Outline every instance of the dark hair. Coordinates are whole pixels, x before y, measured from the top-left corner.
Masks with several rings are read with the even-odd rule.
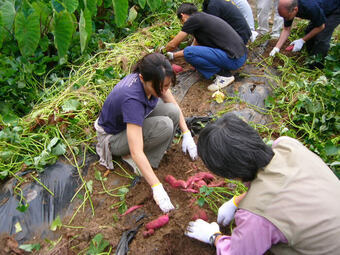
[[[210,0],[204,0],[202,6],[203,13],[204,11],[205,13],[208,8],[208,6],[210,2]]]
[[[183,3],[178,7],[177,12],[177,16],[180,20],[182,16],[181,14],[183,13],[184,14],[190,15],[197,12],[198,10],[196,6],[194,4],[190,3]]]
[[[251,181],[255,179],[259,169],[268,165],[274,155],[274,153],[272,149],[264,143],[259,135],[252,127],[232,113],[227,113],[215,122],[208,125],[202,130],[199,136],[197,147],[198,147],[198,153],[204,163],[211,171],[220,176],[231,179],[237,178],[241,178],[242,181]]]
[[[163,55],[159,53],[152,53],[147,55],[146,55],[135,65],[133,69],[133,73],[140,73],[143,77],[144,81],[151,81],[152,85],[156,92],[158,96],[161,96],[161,92],[163,88],[163,85],[165,77],[171,77],[172,84],[176,84],[176,76],[170,63],[167,58]]]

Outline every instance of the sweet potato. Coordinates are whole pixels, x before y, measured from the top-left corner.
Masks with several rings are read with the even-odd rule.
[[[193,177],[196,177],[202,179],[200,180],[204,179],[207,180],[211,180],[215,179],[214,175],[210,174],[212,173],[206,172],[200,172],[198,173]]]
[[[179,73],[183,71],[183,68],[181,66],[174,64],[172,64],[172,68],[173,70],[176,74]]]
[[[169,222],[169,217],[166,213],[165,215],[163,215],[152,221],[146,224],[146,229],[156,229],[161,227],[165,225]]]
[[[225,182],[226,181],[219,181],[215,182],[212,182],[208,184],[208,187],[220,187],[224,186]]]
[[[150,229],[148,230],[143,232],[143,236],[146,237],[150,236],[154,234],[154,229]]]
[[[128,214],[137,209],[138,209],[144,205],[136,205],[131,207],[130,207],[126,212],[121,215],[122,216],[124,216]]]
[[[186,188],[188,189],[182,189],[182,191],[193,193],[199,193],[199,191],[191,188]]]
[[[205,221],[208,221],[208,217],[205,210],[202,209],[198,209],[196,213],[194,215],[192,219],[194,221],[198,219],[201,219]]]
[[[196,186],[198,189],[202,187],[203,186],[208,186],[206,182],[204,180],[200,180],[198,181],[193,184],[195,188]]]
[[[169,183],[173,188],[185,188],[187,187],[186,182],[182,180],[178,180],[174,177],[172,175],[168,175],[165,177],[165,181]]]
[[[294,45],[290,45],[284,50],[288,51],[292,51],[294,47]]]

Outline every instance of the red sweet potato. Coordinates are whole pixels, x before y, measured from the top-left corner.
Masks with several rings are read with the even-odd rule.
[[[148,230],[143,232],[143,236],[146,237],[150,236],[154,234],[154,229],[150,229]]]
[[[206,172],[200,172],[196,174],[195,177],[202,179],[200,180],[204,179],[207,180],[211,180],[215,179],[214,175],[210,174],[212,173]]]
[[[130,207],[126,212],[121,215],[122,216],[124,216],[128,214],[137,209],[138,209],[144,205],[136,205],[131,207]]]
[[[174,177],[172,175],[168,175],[165,177],[165,181],[169,183],[173,188],[185,188],[187,187],[186,182],[182,180],[178,180]]]
[[[195,188],[196,186],[198,189],[202,187],[203,186],[208,186],[206,182],[204,180],[200,180],[198,181],[193,184]]]
[[[182,191],[193,193],[199,193],[199,191],[191,188],[186,188],[188,189],[182,189]]]
[[[176,74],[179,73],[183,71],[183,68],[181,66],[174,64],[172,64],[172,68],[173,70]]]
[[[208,184],[208,187],[223,187],[225,183],[225,181],[218,181],[216,182],[212,182]]]
[[[208,217],[205,210],[202,209],[198,209],[196,213],[194,215],[192,219],[194,221],[198,219],[201,219],[205,221],[208,221]]]
[[[292,51],[294,47],[294,45],[290,45],[284,50],[288,51]]]
[[[169,222],[169,217],[166,213],[165,215],[163,215],[152,221],[146,224],[146,229],[156,229],[161,227],[165,225]]]

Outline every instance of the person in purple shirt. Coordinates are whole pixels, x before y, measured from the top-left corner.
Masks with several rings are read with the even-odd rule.
[[[280,0],[279,2],[278,9],[279,15],[284,18],[284,26],[279,39],[276,45],[271,52],[269,56],[273,56],[280,51],[281,48],[289,37],[294,18],[297,17],[309,20],[311,20],[305,31],[305,36],[292,42],[293,47],[292,51],[296,52],[301,50],[304,44],[306,44],[306,49],[310,55],[315,55],[319,54],[324,58],[327,54],[330,46],[330,42],[333,32],[340,23],[340,0]]]
[[[108,168],[113,168],[111,155],[120,156],[134,169],[135,173],[143,176],[152,188],[154,199],[162,211],[166,213],[174,208],[168,195],[152,169],[157,168],[165,152],[171,145],[178,124],[183,134],[182,149],[184,153],[188,152],[193,161],[197,155],[197,150],[196,145],[186,124],[183,114],[171,92],[170,87],[175,81],[175,74],[170,63],[164,55],[158,53],[154,53],[145,56],[139,61],[134,69],[133,73],[128,75],[115,86],[105,101],[99,117],[95,123],[98,142],[96,147],[97,153],[100,157],[100,163]]]
[[[281,137],[274,141],[272,147],[267,146],[257,132],[244,121],[232,113],[227,113],[215,122],[208,125],[201,131],[197,144],[198,154],[210,171],[224,178],[240,180],[248,186],[247,192],[224,203],[218,210],[217,222],[209,223],[201,219],[189,223],[185,234],[190,237],[215,246],[217,255],[262,255],[269,250],[275,254],[303,254],[308,255],[315,254],[339,254],[340,244],[338,239],[340,235],[340,182],[331,169],[316,155],[295,139],[288,137]],[[234,218],[236,226],[233,230],[231,236],[223,235],[218,224],[225,226]]]

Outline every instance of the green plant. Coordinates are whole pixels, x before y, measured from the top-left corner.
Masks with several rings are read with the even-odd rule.
[[[98,234],[91,240],[89,248],[86,253],[88,255],[96,255],[100,254],[105,251],[105,249],[109,246],[109,242],[104,239],[102,234]]]
[[[247,189],[241,182],[227,179],[225,179],[226,186],[220,187],[214,187],[202,186],[199,193],[195,195],[197,199],[197,204],[201,207],[206,203],[207,203],[211,210],[217,214],[217,212],[219,208],[224,202],[228,201],[231,197],[239,195],[247,191]]]

